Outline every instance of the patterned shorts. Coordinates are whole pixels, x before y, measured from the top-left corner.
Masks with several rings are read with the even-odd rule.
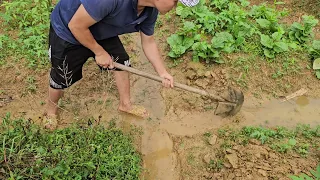
[[[68,42],[60,38],[55,32],[52,27],[50,27],[49,40],[49,50],[48,52],[51,63],[50,80],[50,87],[57,89],[64,89],[69,87],[73,84],[78,81],[82,78],[82,68],[86,61],[91,57],[95,57],[94,53],[89,49],[81,45],[75,45]],[[116,59],[118,63],[131,67],[129,57],[124,48],[118,36],[114,37],[99,41],[97,41],[110,55]],[[113,70],[120,71],[119,69],[115,69]],[[100,68],[102,70],[106,70],[101,67]]]

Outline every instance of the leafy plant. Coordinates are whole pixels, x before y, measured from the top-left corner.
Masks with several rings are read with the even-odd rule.
[[[0,149],[0,167],[2,167],[0,174],[1,179],[101,179],[138,179],[141,171],[141,157],[134,149],[131,138],[123,133],[119,130],[112,128],[105,128],[101,126],[79,127],[71,127],[50,132],[45,131],[29,121],[21,119],[12,120],[9,113],[4,117],[0,126],[2,145]]]
[[[284,52],[287,52],[289,49],[289,47],[296,49],[297,47],[295,43],[291,43],[286,40],[283,35],[284,35],[284,30],[281,28],[279,28],[277,32],[274,32],[271,36],[263,34],[261,34],[261,39],[260,41],[263,46],[264,51],[264,55],[269,58],[274,58],[276,54]]]
[[[170,45],[170,49],[171,49],[168,55],[173,58],[175,58],[179,57],[183,54],[193,45],[194,41],[194,39],[193,38],[189,38],[185,36],[174,34],[167,39],[168,44]]]
[[[289,37],[291,40],[299,42],[301,44],[308,42],[313,35],[313,27],[317,25],[319,21],[312,16],[303,15],[302,18],[303,19],[302,24],[298,23],[299,22],[294,22],[291,27],[289,31]]]
[[[310,49],[310,55],[312,60],[314,60],[320,58],[320,40],[314,40],[312,44],[312,47]]]
[[[185,7],[179,4],[176,10],[176,14],[180,17],[179,29],[176,33],[184,38],[179,41],[181,44],[170,45],[171,49],[168,55],[175,58],[182,55],[188,51],[192,51],[194,61],[203,60],[207,62],[214,61],[221,64],[222,60],[217,60],[221,53],[232,53],[238,50],[243,50],[247,52],[253,52],[270,58],[274,58],[279,54],[293,50],[299,49],[301,47],[306,47],[308,42],[312,37],[312,29],[318,21],[311,16],[303,16],[303,24],[295,23],[288,29],[286,24],[281,24],[281,19],[289,14],[286,9],[279,11],[276,6],[284,3],[275,1],[274,0],[272,8],[265,3],[258,5],[249,6],[249,1],[245,0],[216,0],[214,1],[201,1],[196,7],[192,8]],[[182,41],[185,37],[192,38],[198,34],[201,34],[201,41],[194,39],[194,44],[191,49],[186,43]],[[179,46],[179,51],[175,48]],[[187,42],[193,42],[191,40]]]
[[[290,139],[286,142],[285,143],[273,144],[271,147],[279,152],[284,153],[288,152],[288,150],[290,150],[294,148],[294,147],[297,143],[297,141],[296,140],[292,138],[293,139]]]
[[[312,46],[309,51],[310,51],[311,60],[314,62],[315,61],[319,61],[320,57],[320,41],[318,40],[314,40],[312,44]],[[320,69],[316,69],[315,71],[316,75],[317,78],[320,79]]]

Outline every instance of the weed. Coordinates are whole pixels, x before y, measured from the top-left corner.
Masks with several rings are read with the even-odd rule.
[[[0,13],[0,18],[2,19],[3,25],[5,32],[15,32],[5,34],[0,37],[0,49],[5,49],[5,51],[0,50],[0,59],[8,55],[13,54],[17,56],[25,57],[27,60],[28,66],[34,68],[44,66],[48,64],[47,47],[47,36],[49,28],[50,14],[53,7],[51,0],[16,0],[14,1],[3,1],[1,7],[4,7],[4,13]],[[17,36],[14,37],[10,34],[14,34]],[[3,64],[3,60],[1,60],[0,63]],[[12,40],[14,38],[17,40]]]
[[[50,132],[45,131],[30,122],[20,119],[12,120],[9,113],[4,118],[0,126],[2,145],[0,152],[3,156],[0,157],[0,162],[2,169],[0,173],[0,177],[15,179],[138,179],[141,171],[141,157],[134,149],[131,138],[123,134],[120,130],[114,129],[107,129],[101,126],[94,126],[86,128],[80,128],[76,126]]]
[[[219,159],[215,160],[217,161],[213,160],[210,160],[208,167],[209,169],[215,171],[219,172],[224,166],[223,165],[223,160]]]
[[[33,93],[35,93],[37,88],[37,87],[35,83],[36,82],[34,76],[28,76],[26,82],[27,80],[27,90]]]
[[[296,145],[296,141],[295,139],[291,139],[287,141],[288,142],[276,144],[272,144],[271,147],[277,151],[282,153],[286,153],[290,150],[294,148],[293,147]]]
[[[103,100],[101,99],[100,98],[97,102],[98,105],[102,105],[103,104]]]
[[[203,135],[206,137],[211,137],[212,135],[212,133],[210,132],[205,132]]]
[[[187,157],[187,160],[188,164],[193,165],[195,164],[195,156],[193,154],[189,154]]]

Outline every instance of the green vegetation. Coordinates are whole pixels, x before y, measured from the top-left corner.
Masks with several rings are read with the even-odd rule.
[[[293,180],[320,180],[320,163],[317,167],[316,171],[312,170],[310,172],[314,177],[314,178],[307,175],[303,173],[301,175],[297,176],[291,176],[289,177]]]
[[[319,62],[320,56],[320,40],[316,40],[314,41],[313,42],[312,47],[310,49],[310,55],[312,60],[314,61],[318,60]],[[317,69],[316,71],[316,75],[319,80],[320,78],[320,69]]]
[[[34,68],[41,67],[47,65],[49,61],[48,58],[48,34],[50,19],[49,17],[52,9],[52,0],[16,0],[14,1],[3,1],[1,7],[5,8],[4,12],[0,12],[0,16],[2,27],[1,27],[4,32],[5,33],[0,35],[0,65],[5,63],[4,58],[12,55],[13,60],[20,61],[23,57],[26,61],[28,66]]]
[[[246,145],[250,139],[255,139],[259,140],[263,144],[267,144],[271,148],[281,153],[286,153],[290,151],[296,152],[305,157],[308,154],[311,147],[315,149],[320,150],[320,126],[315,127],[317,128],[312,128],[308,125],[299,125],[293,131],[283,127],[279,127],[272,129],[265,128],[261,127],[245,127],[240,130],[224,129],[219,130],[219,137],[226,139],[222,146],[224,148],[228,148],[232,147],[232,144],[235,143]]]
[[[101,126],[79,127],[70,127],[52,132],[45,131],[29,121],[20,119],[12,120],[9,113],[3,120],[0,129],[1,132],[0,137],[2,144],[0,151],[0,179],[72,179],[138,179],[141,171],[141,157],[134,149],[131,138],[115,128],[112,124],[107,129]]]
[[[270,61],[274,61],[274,58],[282,54],[291,53],[297,51],[302,52],[309,49],[314,37],[312,29],[317,25],[318,20],[311,16],[302,15],[302,23],[296,22],[292,24],[286,24],[281,21],[289,13],[285,10],[281,11],[275,9],[278,3],[274,2],[274,6],[270,7],[265,3],[251,6],[248,0],[216,0],[214,1],[203,1],[194,8],[190,8],[179,5],[176,10],[176,14],[180,19],[178,31],[167,39],[170,49],[169,56],[175,59],[180,57],[189,51],[192,52],[193,61],[198,61],[203,60],[208,63],[212,62],[223,63],[224,61],[220,54],[228,53],[244,52],[264,57]]]

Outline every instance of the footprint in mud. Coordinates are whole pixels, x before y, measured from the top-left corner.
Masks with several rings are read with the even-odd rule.
[[[13,98],[10,96],[6,95],[4,96],[0,96],[0,108],[3,107],[12,101],[13,101]]]

